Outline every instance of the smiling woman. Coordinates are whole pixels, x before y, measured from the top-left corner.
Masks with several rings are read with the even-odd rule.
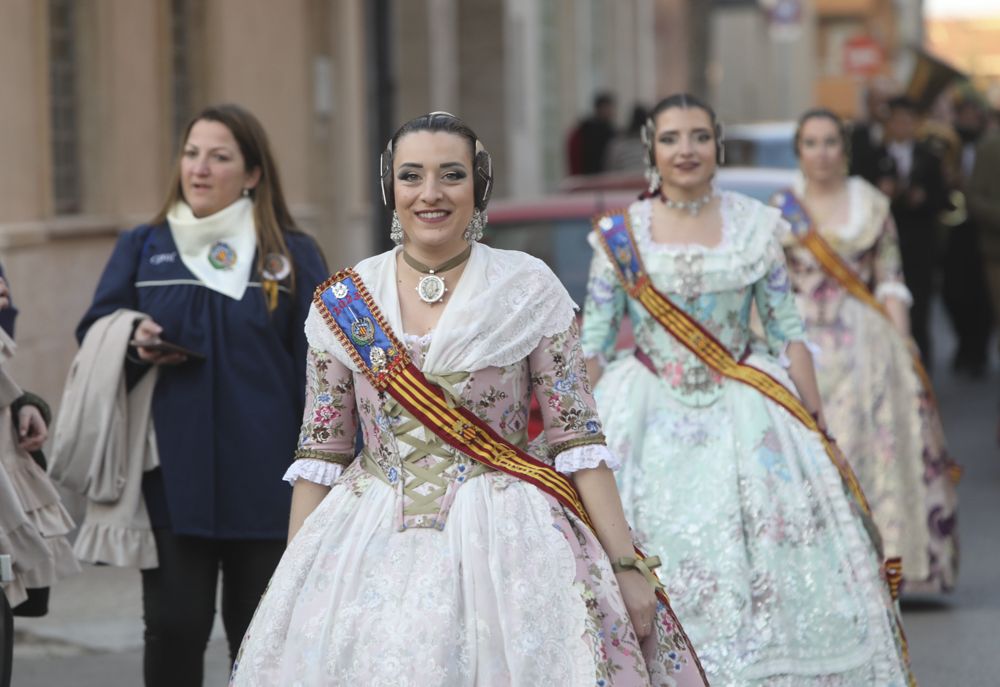
[[[287,207],[266,134],[254,116],[236,104],[205,108],[187,125],[163,208],[155,219],[122,235],[101,278],[92,304],[79,326],[81,368],[121,361],[110,385],[89,391],[112,406],[120,384],[129,389],[133,417],[152,411],[152,429],[141,426],[160,466],[133,476],[127,491],[139,502],[131,505],[148,518],[152,533],[125,520],[85,521],[75,548],[86,561],[142,567],[146,685],[201,685],[204,650],[214,621],[217,578],[222,570],[222,618],[234,657],[254,608],[282,552],[290,497],[278,478],[294,449],[303,403],[306,343],[302,328],[314,286],[328,275],[315,241],[297,229]],[[60,444],[69,460],[90,448],[80,437],[93,418],[83,402],[71,416],[64,401],[60,427],[70,427],[66,417],[77,417],[79,432],[67,429]]]
[[[853,484],[836,447],[825,434],[823,410],[777,233],[784,226],[778,211],[740,193],[713,190],[712,183],[720,157],[720,128],[711,107],[688,94],[670,96],[655,107],[646,135],[653,188],[626,210],[597,216],[591,242],[594,248],[581,338],[609,445],[624,461],[617,478],[630,524],[649,545],[665,552],[666,586],[682,620],[689,628],[712,684],[762,687],[766,685],[900,687],[908,685],[908,667],[890,592],[883,583],[880,557],[867,530],[863,497],[854,489],[850,498],[842,480]],[[616,342],[626,313],[637,344],[633,355],[617,355]],[[755,308],[764,326],[764,338],[753,335],[749,318]]]
[[[285,475],[294,485],[289,547],[251,624],[231,684],[236,685],[332,684],[644,686],[704,687],[699,662],[651,572],[659,562],[635,550],[610,470],[619,463],[606,447],[583,364],[572,300],[547,266],[522,252],[494,250],[479,243],[493,177],[489,153],[462,121],[447,113],[431,113],[408,122],[394,135],[382,157],[382,186],[399,246],[337,274],[324,285],[305,324],[310,343],[309,406],[303,418],[299,458]],[[540,441],[527,444],[527,414],[533,393],[542,409],[544,427]],[[360,424],[365,449],[355,457],[354,438]]]

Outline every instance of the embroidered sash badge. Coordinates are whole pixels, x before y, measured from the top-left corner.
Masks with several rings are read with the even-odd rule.
[[[228,244],[223,241],[217,241],[209,248],[208,259],[214,269],[225,270],[230,270],[236,265],[237,257],[235,250]]]

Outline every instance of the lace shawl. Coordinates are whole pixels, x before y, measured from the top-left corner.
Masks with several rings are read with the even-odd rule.
[[[473,372],[484,368],[510,365],[528,356],[543,338],[566,331],[574,319],[576,306],[563,285],[543,261],[521,252],[496,249],[476,243],[467,266],[458,285],[451,285],[451,296],[444,308],[422,368],[425,373],[438,374],[456,371]],[[355,267],[382,311],[389,325],[399,338],[403,335],[396,280],[396,248],[363,261]],[[355,372],[356,367],[313,305],[306,319],[305,330],[310,346],[327,351]]]

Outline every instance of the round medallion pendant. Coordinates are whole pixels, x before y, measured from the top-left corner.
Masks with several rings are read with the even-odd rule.
[[[266,256],[263,263],[262,275],[264,279],[275,281],[280,281],[288,277],[291,272],[291,264],[288,258],[284,255],[277,253],[271,253]]]
[[[442,300],[447,289],[444,281],[441,277],[431,274],[421,278],[416,288],[418,295],[423,302],[430,304],[438,303]]]
[[[222,241],[217,241],[209,248],[208,259],[210,263],[215,269],[224,270],[232,269],[236,263],[237,257],[235,250],[228,244]]]

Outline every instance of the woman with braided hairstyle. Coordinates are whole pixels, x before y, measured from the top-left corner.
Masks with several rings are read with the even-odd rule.
[[[381,160],[384,201],[394,210],[391,234],[400,246],[334,275],[319,288],[305,326],[310,343],[307,400],[297,460],[285,476],[294,486],[288,548],[248,630],[231,682],[233,686],[335,685],[706,686],[695,654],[650,571],[658,561],[635,550],[614,484],[615,456],[606,448],[580,351],[573,302],[543,262],[520,252],[493,249],[480,243],[493,177],[491,158],[469,126],[448,113],[430,113],[407,122],[393,136]],[[526,431],[531,394],[540,401],[545,425],[542,442],[528,446]],[[365,448],[355,456],[354,437],[360,425]]]
[[[801,115],[794,142],[802,171],[792,188],[777,193],[772,201],[788,220],[780,237],[788,262],[791,279],[809,339],[819,347],[817,378],[829,426],[856,472],[868,498],[888,555],[902,557],[903,591],[929,594],[952,590],[958,567],[956,466],[949,456],[933,390],[910,335],[909,308],[912,299],[904,281],[896,228],[891,215],[889,198],[862,179],[846,175],[849,138],[844,123],[831,110],[815,109]]]
[[[668,594],[698,650],[711,684],[747,687],[904,687],[909,679],[905,648],[870,530],[864,497],[836,445],[825,435],[824,414],[777,232],[784,225],[777,210],[741,194],[714,190],[712,180],[722,156],[721,129],[710,106],[684,93],[663,99],[654,109],[645,133],[649,156],[650,191],[627,209],[596,218],[582,341],[610,449],[623,459],[618,478],[626,513],[640,540],[661,555]],[[615,352],[620,320],[628,313],[638,348],[623,355]],[[756,340],[749,325],[755,307],[764,328],[763,341]]]

